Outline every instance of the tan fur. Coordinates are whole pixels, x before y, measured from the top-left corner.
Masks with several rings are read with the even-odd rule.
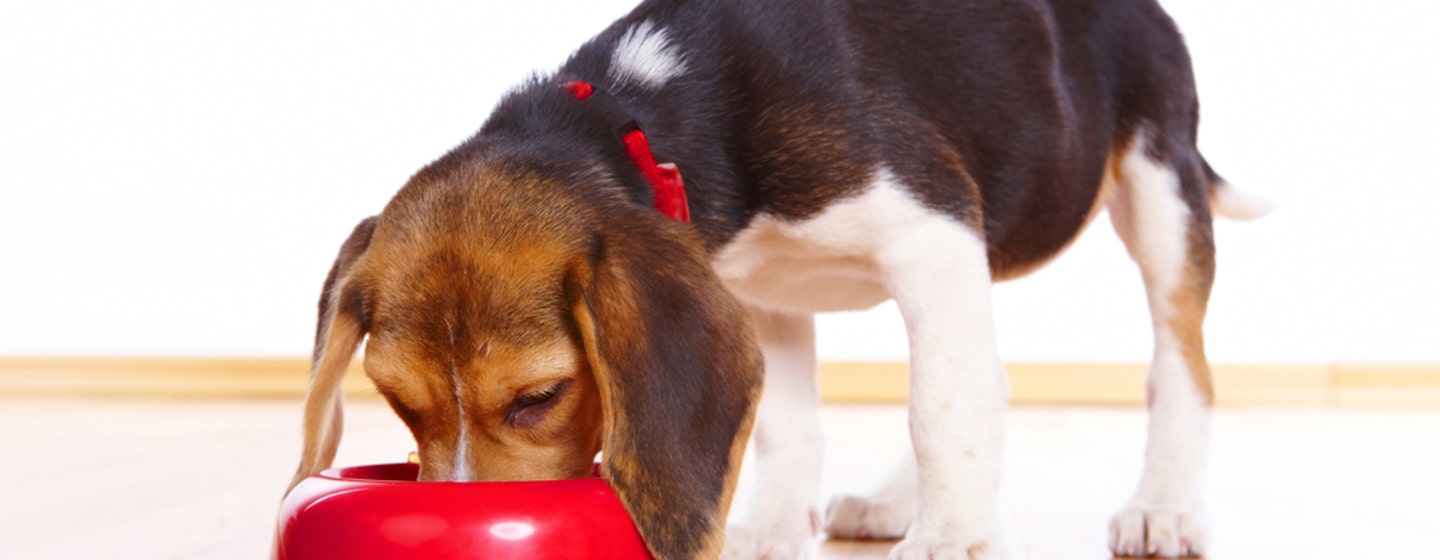
[[[702,241],[691,231],[643,208],[621,205],[604,212],[586,206],[608,202],[576,200],[552,177],[507,166],[491,165],[450,174],[419,173],[377,217],[356,229],[327,281],[318,330],[316,371],[306,406],[306,445],[296,481],[329,466],[339,439],[339,380],[357,345],[367,335],[365,371],[416,437],[423,480],[450,480],[462,471],[472,480],[501,481],[587,477],[597,451],[604,450],[604,471],[657,558],[715,557],[723,544],[724,525],[760,388],[760,359],[746,315],[710,271]],[[525,409],[521,399],[563,386],[543,408]]]
[[[576,322],[599,385],[607,421],[604,473],[616,488],[658,558],[711,558],[717,556],[724,544],[724,524],[759,394],[760,362],[746,314],[719,285],[700,251],[698,239],[686,239],[680,246],[692,246],[664,265],[654,264],[641,268],[636,257],[671,254],[680,247],[649,247],[650,251],[632,251],[648,243],[637,238],[628,243],[620,239],[602,262],[580,262],[573,268],[570,281]],[[721,414],[702,414],[699,401],[668,412],[652,395],[684,400],[690,398],[652,385],[679,363],[709,366],[711,380],[705,382],[711,393],[699,398],[720,403]],[[664,309],[669,303],[703,310],[703,324],[680,318],[686,329],[655,331],[643,326],[619,328],[628,317],[686,316],[684,309]],[[676,463],[655,455],[656,448],[700,445],[719,457],[689,456],[690,464]],[[675,423],[692,427],[684,431],[645,435],[656,413],[696,415],[671,417]],[[693,355],[667,355],[659,365],[647,355],[672,353],[656,342],[694,337],[688,347],[700,351]],[[736,421],[734,428],[715,431],[710,422]],[[680,294],[670,291],[683,286],[684,301],[667,301]],[[717,461],[720,469],[712,475],[705,471]],[[675,519],[694,511],[677,527]],[[675,494],[680,486],[693,495]]]
[[[1202,328],[1214,273],[1214,252],[1208,226],[1193,222],[1188,230],[1187,249],[1187,260],[1182,283],[1170,297],[1176,315],[1170,322],[1171,329],[1181,347],[1181,352],[1191,374],[1195,387],[1202,395],[1207,405],[1213,404],[1214,390],[1209,364],[1205,355]]]
[[[341,387],[345,373],[362,335],[354,320],[348,316],[340,315],[330,325],[324,352],[312,375],[312,382],[306,396],[305,417],[305,450],[300,471],[308,475],[328,466],[333,460],[342,431],[342,396]]]
[[[343,396],[341,391],[344,374],[366,330],[347,301],[349,295],[345,289],[351,268],[368,246],[375,219],[369,218],[361,222],[347,239],[326,279],[320,299],[316,342],[312,364],[311,383],[305,398],[303,444],[301,461],[289,485],[291,490],[305,478],[329,467],[335,455],[343,429]]]

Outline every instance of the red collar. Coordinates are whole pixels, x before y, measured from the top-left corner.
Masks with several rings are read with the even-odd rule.
[[[689,207],[683,180],[675,163],[657,163],[646,135],[633,120],[628,120],[616,132],[624,146],[626,154],[653,190],[655,209],[677,221],[686,222],[690,220]],[[585,101],[592,98],[596,91],[592,85],[583,81],[573,81],[565,84],[564,89],[579,101]]]

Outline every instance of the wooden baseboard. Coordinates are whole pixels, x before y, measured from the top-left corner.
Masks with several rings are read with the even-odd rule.
[[[302,358],[0,358],[0,397],[72,397],[184,399],[227,398],[299,398],[304,394],[308,381],[309,361]],[[358,359],[347,374],[344,387],[348,396],[363,396],[374,393],[373,387],[361,370]]]
[[[303,395],[308,377],[308,361],[292,358],[0,358],[0,398],[70,397],[179,399],[298,398]],[[1224,406],[1379,407],[1440,407],[1440,364],[1372,364],[1346,363],[1323,365],[1285,364],[1218,364],[1213,367],[1218,405]],[[1143,405],[1145,365],[1121,363],[1022,363],[1008,363],[1013,403],[1128,406]],[[908,393],[908,365],[901,362],[823,362],[819,382],[822,400],[829,403],[903,403]],[[356,364],[347,375],[345,390],[353,398],[375,398],[374,389]]]
[[[1357,407],[1391,407],[1398,406],[1421,407],[1440,407],[1440,364],[1337,364],[1332,371],[1334,390],[1332,403],[1338,406]]]
[[[1144,382],[1147,365],[1132,363],[1012,363],[1007,365],[1011,386],[1012,402],[1019,404],[1143,405],[1145,397]],[[1330,367],[1314,365],[1217,365],[1213,367],[1218,403],[1222,405],[1296,406],[1324,407],[1333,403]],[[823,363],[820,382],[822,397],[829,402],[904,402],[908,392],[908,366],[904,363]],[[1436,367],[1434,379],[1440,388],[1440,367]]]
[[[1058,404],[1135,406],[1144,404],[1146,364],[1131,363],[1009,363],[1007,367],[1011,384],[1012,402],[1018,404]],[[1226,406],[1299,406],[1322,407],[1337,404],[1333,367],[1320,365],[1266,365],[1224,364],[1213,367],[1217,403]],[[908,392],[908,364],[892,363],[823,363],[820,381],[822,396],[829,402],[903,402]],[[1440,364],[1429,369],[1431,386],[1440,390]],[[1383,398],[1377,398],[1372,404],[1382,405]],[[1414,404],[1423,404],[1423,400],[1409,399]],[[1440,407],[1440,397],[1430,402]]]

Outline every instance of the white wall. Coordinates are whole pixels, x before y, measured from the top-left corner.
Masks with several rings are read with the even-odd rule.
[[[148,2],[7,2],[0,5],[0,354],[302,355],[308,350],[317,291],[336,249],[355,221],[378,210],[411,173],[472,133],[502,92],[534,70],[551,70],[577,45],[629,8],[626,0],[532,0],[528,2]],[[1214,361],[1327,362],[1337,360],[1440,360],[1440,187],[1435,162],[1440,153],[1440,36],[1424,24],[1438,14],[1427,0],[1282,2],[1271,0],[1172,0],[1165,3],[1189,37],[1204,105],[1201,142],[1208,159],[1235,184],[1283,203],[1282,211],[1259,222],[1218,224],[1219,274],[1207,330]],[[1151,340],[1137,274],[1102,217],[1068,254],[1030,278],[997,288],[1002,353],[1011,360],[1144,360]],[[828,317],[821,323],[822,357],[834,359],[902,359],[906,349],[898,314],[886,306],[872,313]]]

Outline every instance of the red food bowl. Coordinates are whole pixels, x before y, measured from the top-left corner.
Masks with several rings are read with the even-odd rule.
[[[385,559],[415,558],[432,559],[651,559],[638,531],[613,491],[602,478],[543,481],[501,482],[417,482],[418,464],[402,463],[328,469],[303,481],[286,497],[279,513],[274,558],[280,560]]]

